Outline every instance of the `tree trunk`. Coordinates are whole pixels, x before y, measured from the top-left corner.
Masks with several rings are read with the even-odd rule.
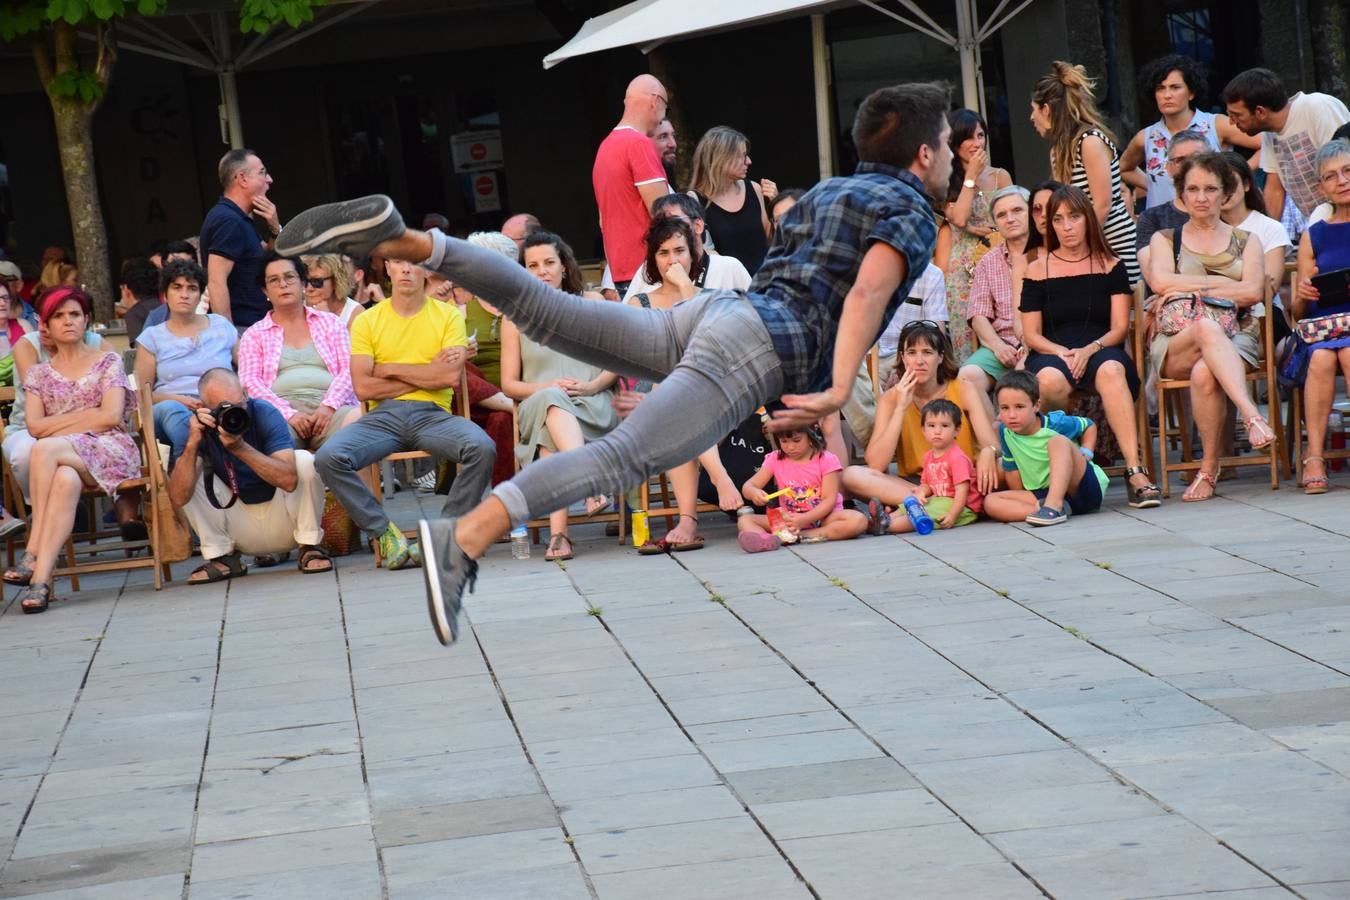
[[[1312,0],[1308,6],[1310,20],[1314,23],[1311,33],[1317,90],[1343,99],[1350,91],[1350,60],[1347,53],[1346,41],[1350,36],[1347,32],[1347,0]]]
[[[92,115],[78,97],[52,97],[51,101],[76,257],[82,283],[93,301],[95,321],[107,323],[113,319],[113,288],[110,275],[107,233],[98,191],[91,131]]]

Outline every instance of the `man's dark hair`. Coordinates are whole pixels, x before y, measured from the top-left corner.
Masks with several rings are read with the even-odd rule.
[[[1038,403],[1040,398],[1039,385],[1037,378],[1034,374],[1025,370],[1014,370],[1006,373],[997,380],[994,393],[996,398],[1005,389],[1010,389],[1022,392],[1028,396],[1033,404]]]
[[[1195,109],[1205,94],[1207,86],[1207,77],[1204,67],[1197,61],[1181,54],[1172,54],[1160,58],[1145,65],[1140,78],[1141,84],[1149,94],[1153,94],[1173,70],[1179,72],[1188,89],[1196,98],[1190,105]]]
[[[852,137],[860,161],[885,164],[898,169],[908,168],[915,160],[921,146],[927,146],[937,152],[950,101],[950,89],[939,84],[912,83],[883,88],[873,92],[860,105],[852,130]]]
[[[953,402],[944,398],[939,398],[926,403],[920,413],[920,424],[925,424],[930,416],[947,415],[952,421],[955,428],[959,431],[962,421],[962,415],[961,408]]]
[[[258,270],[257,283],[260,287],[265,287],[266,271],[270,264],[279,261],[289,262],[293,267],[296,273],[302,282],[308,277],[308,268],[302,259],[297,256],[285,256],[270,249],[264,256],[262,263]]]
[[[694,198],[685,193],[678,192],[660,196],[652,203],[651,210],[652,218],[656,218],[661,211],[668,207],[678,207],[686,214],[691,221],[705,221],[705,214],[701,204]]]
[[[1222,94],[1222,101],[1226,105],[1241,101],[1251,111],[1255,111],[1259,106],[1273,112],[1279,112],[1288,104],[1289,94],[1283,81],[1275,72],[1264,68],[1252,68],[1242,72],[1229,81]]]
[[[175,279],[185,278],[197,284],[199,289],[206,289],[206,279],[205,274],[201,266],[193,260],[173,260],[165,262],[160,272],[160,293],[165,292]]]
[[[160,292],[160,271],[147,258],[138,258],[125,259],[120,270],[120,282],[126,286],[137,300],[157,299]]]
[[[1332,134],[1330,140],[1345,140],[1350,141],[1350,121],[1338,127]]]
[[[196,249],[191,242],[184,240],[176,240],[163,243],[161,253],[161,260],[166,260],[169,256],[177,254],[186,254],[196,259],[198,254]]]
[[[248,158],[258,156],[254,151],[244,148],[229,150],[221,159],[218,165],[218,175],[222,190],[227,190],[239,172],[245,168]]]

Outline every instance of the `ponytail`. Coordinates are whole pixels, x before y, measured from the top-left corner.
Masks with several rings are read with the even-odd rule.
[[[1063,61],[1054,61],[1049,72],[1036,82],[1032,96],[1033,103],[1050,107],[1051,128],[1048,138],[1051,145],[1052,172],[1055,179],[1066,183],[1071,180],[1076,145],[1084,133],[1094,129],[1103,132],[1114,144],[1117,140],[1096,107],[1094,94],[1095,80],[1089,77],[1084,67]]]

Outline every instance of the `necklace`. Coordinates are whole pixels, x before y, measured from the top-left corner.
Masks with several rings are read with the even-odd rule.
[[[1069,263],[1076,263],[1084,261],[1090,258],[1092,254],[1090,252],[1077,259],[1070,259],[1052,251],[1051,254],[1062,261]]]

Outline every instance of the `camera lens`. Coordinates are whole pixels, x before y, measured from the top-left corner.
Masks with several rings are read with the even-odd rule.
[[[227,404],[221,404],[215,412],[214,416],[220,429],[235,435],[242,434],[249,428],[250,418],[247,408],[241,405]]]

